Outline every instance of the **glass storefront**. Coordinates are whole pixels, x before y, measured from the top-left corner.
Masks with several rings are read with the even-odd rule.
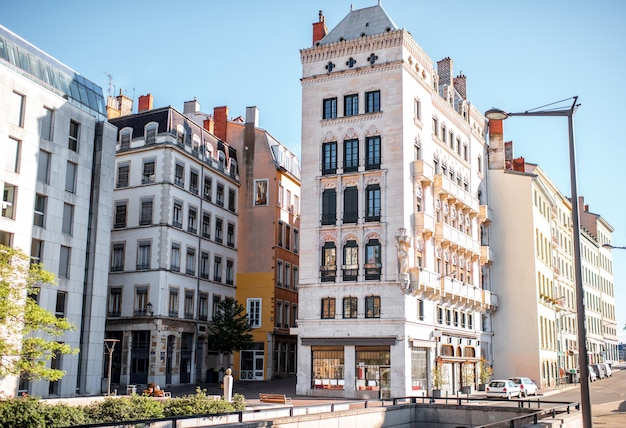
[[[428,389],[428,352],[427,348],[416,347],[411,349],[411,385],[413,391],[426,390]]]
[[[311,348],[312,354],[312,389],[344,389],[345,382],[344,373],[344,352],[343,347],[335,347],[315,346]]]
[[[356,347],[356,384],[355,386],[356,390],[367,390],[376,391],[380,390],[381,384],[381,368],[390,367],[390,351],[389,347]]]

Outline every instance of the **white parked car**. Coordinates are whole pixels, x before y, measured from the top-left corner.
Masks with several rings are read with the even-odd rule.
[[[520,386],[512,381],[507,379],[502,380],[493,380],[485,387],[486,394],[488,398],[493,397],[500,397],[509,399],[512,397],[516,397],[520,398],[522,394]]]
[[[520,386],[522,395],[524,397],[531,395],[537,396],[538,392],[538,388],[534,381],[529,378],[525,377],[510,377],[509,379]]]

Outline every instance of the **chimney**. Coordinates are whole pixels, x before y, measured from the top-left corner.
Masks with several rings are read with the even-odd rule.
[[[504,170],[505,166],[505,158],[503,136],[503,125],[502,120],[490,119],[488,123],[489,135],[488,162],[488,168],[492,170]]]
[[[184,102],[184,106],[183,113],[187,115],[188,114],[192,114],[200,111],[200,105],[196,98],[192,99],[194,100]]]
[[[454,88],[465,101],[467,99],[466,88],[466,81],[467,79],[465,75],[461,74],[458,75],[458,76],[453,79],[453,82]]]
[[[203,121],[203,125],[204,129],[208,131],[209,133],[214,134],[214,126],[215,124],[213,120],[208,118]]]
[[[226,141],[226,134],[228,115],[228,106],[221,106],[219,107],[215,107],[213,116],[214,122],[214,135],[222,141]]]
[[[325,18],[321,9],[319,12],[319,18],[318,22],[313,23],[313,46],[315,46],[317,42],[324,38],[328,34],[328,29],[325,23]]]
[[[452,88],[453,82],[453,62],[450,57],[447,57],[437,62],[437,70],[439,78],[439,85],[441,86],[445,84]]]
[[[514,159],[511,162],[511,168],[508,168],[514,171],[523,172],[525,171],[525,158],[521,157]]]
[[[138,102],[138,113],[151,110],[153,109],[153,96],[150,94],[146,94],[148,95],[143,95],[139,97]]]
[[[132,113],[133,101],[129,98],[123,94],[121,88],[119,95],[115,97],[109,96],[107,99],[107,117],[110,119],[128,115]]]

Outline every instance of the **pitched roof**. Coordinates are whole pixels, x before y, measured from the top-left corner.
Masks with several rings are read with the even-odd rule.
[[[359,38],[363,36],[370,36],[380,34],[390,30],[398,30],[397,26],[382,7],[380,2],[375,6],[355,10],[351,10],[349,14],[322,39],[319,43],[323,45],[333,43],[342,40],[350,40]]]

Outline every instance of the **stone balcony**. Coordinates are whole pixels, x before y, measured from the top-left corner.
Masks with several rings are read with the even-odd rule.
[[[423,160],[416,160],[412,162],[412,174],[413,178],[419,180],[420,182],[429,184],[433,182],[434,172],[433,166],[427,163]]]
[[[460,203],[461,203],[471,210],[473,213],[478,214],[480,205],[478,199],[465,190],[463,187],[452,181],[446,176],[440,173],[434,175],[434,185],[435,195],[443,195]]]
[[[435,239],[440,242],[446,244],[446,243],[453,247],[459,247],[477,255],[481,254],[481,248],[480,243],[476,240],[457,229],[443,222],[439,222],[435,224]]]

